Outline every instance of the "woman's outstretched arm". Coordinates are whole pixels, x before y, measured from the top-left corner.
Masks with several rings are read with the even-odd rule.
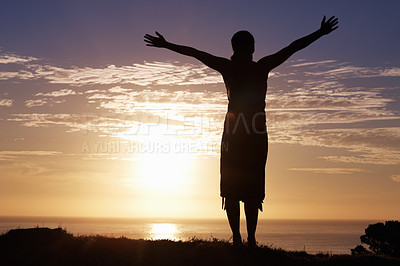
[[[167,41],[161,34],[156,31],[156,36],[154,36],[147,34],[144,36],[144,40],[147,44],[147,46],[163,48],[166,48],[170,50],[184,55],[193,57],[197,59],[209,67],[223,73],[223,71],[229,61],[227,58],[218,57],[202,51],[200,51],[194,48],[186,46],[174,44]]]
[[[276,53],[265,57],[257,61],[264,66],[267,71],[269,71],[278,66],[284,62],[292,55],[296,52],[306,47],[321,37],[330,33],[338,28],[337,23],[338,25],[338,19],[333,16],[326,21],[325,15],[321,23],[321,28],[312,33],[308,35],[293,42],[288,46]]]

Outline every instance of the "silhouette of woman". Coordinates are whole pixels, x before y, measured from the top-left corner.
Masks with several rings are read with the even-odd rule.
[[[156,31],[156,37],[148,34],[144,36],[147,46],[166,48],[178,53],[196,58],[209,67],[217,71],[222,75],[226,88],[229,102],[224,124],[224,131],[222,136],[220,166],[220,194],[222,198],[223,206],[226,210],[228,219],[233,235],[233,242],[235,246],[242,244],[239,228],[240,214],[239,202],[244,201],[249,246],[256,246],[255,234],[258,217],[258,210],[262,210],[262,203],[265,197],[265,166],[267,157],[268,145],[266,125],[265,102],[268,73],[273,69],[281,64],[296,52],[306,47],[324,35],[328,34],[338,28],[338,19],[333,16],[327,20],[324,16],[319,29],[308,35],[293,42],[288,46],[274,54],[262,58],[256,62],[252,59],[255,48],[255,42],[253,36],[247,31],[240,31],[234,34],[231,40],[233,54],[230,59],[215,56],[205,52],[190,47],[174,44],[166,41],[164,37]]]

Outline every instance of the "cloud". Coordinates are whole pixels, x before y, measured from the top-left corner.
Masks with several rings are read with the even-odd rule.
[[[223,80],[219,73],[201,64],[182,64],[178,62],[159,62],[146,62],[123,66],[110,65],[103,67],[76,67],[78,66],[66,67],[55,66],[48,64],[31,64],[20,65],[25,68],[17,72],[2,72],[0,75],[0,80],[5,80],[13,78],[22,79],[38,79],[42,78],[53,84],[67,84],[71,86],[75,86],[107,84],[133,84],[141,86],[156,85],[188,85],[211,84],[222,84]],[[323,77],[325,82],[328,80],[339,80],[349,78],[395,77],[400,77],[400,68],[396,67],[364,67],[356,66],[350,63],[345,63],[334,60],[329,60],[313,62],[308,62],[304,60],[296,60],[289,63],[277,71],[270,73],[270,77],[279,78],[285,78],[292,81],[305,79],[293,78],[300,73],[305,77]],[[37,58],[31,57],[24,57],[16,55],[3,55],[0,60],[5,63],[16,62],[25,63],[37,60]]]
[[[400,175],[391,175],[390,179],[391,177],[391,181],[392,180],[395,182],[400,182]]]
[[[343,162],[385,164],[396,164],[400,155],[392,148],[400,144],[399,128],[381,128],[369,129],[359,123],[366,121],[395,119],[396,115],[385,107],[393,100],[383,97],[379,88],[366,91],[359,87],[348,88],[337,82],[328,83],[309,88],[298,87],[291,92],[270,91],[267,100],[267,121],[270,142],[345,149],[358,155],[352,156],[332,156],[328,155],[322,158],[334,162]],[[157,124],[158,136],[162,138],[167,129],[181,135],[190,131],[196,132],[187,138],[219,143],[222,130],[224,115],[227,105],[226,92],[212,91],[194,91],[178,89],[149,89],[127,88],[123,86],[113,86],[108,89],[90,89],[80,96],[86,98],[88,103],[99,110],[109,111],[110,114],[97,115],[61,114],[15,114],[8,120],[19,122],[28,127],[49,127],[56,126],[65,127],[68,132],[85,131],[121,139],[140,140],[137,129],[144,125]],[[60,90],[46,94],[40,93],[36,95],[72,95],[74,90]],[[27,101],[27,106],[38,106],[46,104],[47,98]]]
[[[59,90],[46,93],[41,93],[43,92],[37,93],[35,95],[36,97],[41,96],[45,96],[44,98],[36,99],[30,99],[25,101],[25,106],[29,108],[32,107],[36,107],[43,106],[47,104],[50,104],[50,106],[53,106],[53,104],[57,104],[65,102],[67,100],[55,100],[51,98],[53,98],[62,97],[71,95],[75,95],[77,94],[74,90],[68,89],[63,89]]]
[[[279,78],[270,80],[267,98],[266,102],[270,125],[279,128],[282,124],[286,127],[291,126],[318,126],[318,124],[352,123],[370,120],[379,120],[398,119],[398,113],[387,106],[394,104],[398,100],[394,97],[389,96],[394,89],[382,87],[373,87],[372,83],[367,80],[357,83],[363,86],[354,87],[354,82],[351,81],[352,76],[345,78],[329,79],[322,77],[312,77],[307,74],[307,70],[312,65],[306,65],[301,67],[302,71],[296,70],[291,70],[291,67],[283,68],[282,71],[287,72],[293,71],[290,83],[284,82],[284,86]],[[319,71],[327,68],[327,64],[319,64],[312,62]]]
[[[123,88],[120,86],[116,86],[114,87],[113,87],[109,89],[108,88],[108,92],[113,93],[125,93],[133,91],[130,89]],[[90,92],[85,92],[88,93]]]
[[[19,122],[28,127],[51,127],[56,126],[65,127],[67,132],[75,132],[79,131],[83,134],[90,132],[119,139],[138,141],[156,141],[165,140],[169,137],[194,140],[200,142],[219,143],[223,122],[223,111],[217,111],[218,107],[213,111],[218,115],[211,113],[197,113],[190,109],[180,109],[173,106],[169,112],[164,105],[160,110],[148,109],[144,107],[131,113],[116,113],[101,116],[94,114],[15,114],[7,121]],[[363,128],[341,129],[323,129],[297,128],[289,126],[269,131],[269,143],[282,143],[342,149],[354,154],[345,156],[329,155],[324,156],[320,158],[333,162],[368,164],[395,165],[400,161],[400,152],[396,147],[400,147],[400,128],[383,128],[367,129]]]
[[[25,106],[30,108],[31,107],[37,107],[42,106],[48,103],[46,99],[37,99],[33,100],[26,100],[25,102]]]
[[[12,99],[0,99],[0,106],[11,107],[13,104],[14,100]]]
[[[363,78],[384,77],[400,77],[400,68],[394,67],[395,68],[387,67],[389,68],[379,67],[362,67],[350,65],[343,65],[341,66],[334,66],[332,69],[323,71],[306,71],[305,74],[309,76],[321,76],[327,79],[333,79],[356,78]]]
[[[267,100],[268,110],[273,111],[282,111],[286,112],[293,111],[345,111],[347,112],[362,113],[369,115],[376,114],[373,116],[384,114],[387,116],[390,112],[379,109],[394,101],[393,99],[384,98],[381,94],[381,90],[377,89],[370,89],[368,92],[357,87],[349,88],[344,88],[338,84],[338,86],[332,86],[331,88],[327,89],[317,86],[312,89],[298,87],[292,91],[288,92],[273,92],[268,94]]]
[[[96,110],[96,114],[87,115],[81,114],[62,113],[50,114],[46,113],[40,114],[23,110],[2,119],[21,123],[25,127],[64,127],[68,132],[85,131],[109,137],[125,139],[140,139],[134,133],[139,126],[159,124],[160,128],[158,133],[162,135],[166,124],[175,131],[186,133],[193,129],[197,132],[206,127],[206,133],[192,135],[191,139],[219,142],[225,113],[227,108],[227,98],[223,86],[223,81],[218,73],[200,64],[182,64],[178,62],[147,62],[124,66],[109,65],[104,67],[62,67],[22,60],[4,56],[5,62],[18,61],[9,71],[0,72],[0,79],[39,80],[48,86],[65,88],[46,92],[37,92],[33,96],[42,98],[25,99],[25,107],[35,107],[70,101],[69,97],[53,99],[59,97],[74,95],[75,104],[83,104],[76,110]],[[400,135],[396,126],[381,128],[372,123],[361,124],[367,121],[386,121],[386,126],[399,117],[398,111],[392,107],[399,100],[393,96],[395,85],[391,87],[376,87],[377,82],[369,82],[375,77],[400,77],[399,67],[362,67],[349,63],[332,60],[312,62],[305,60],[297,60],[281,67],[270,75],[267,101],[266,99],[269,136],[270,143],[284,143],[342,149],[352,154],[337,156],[328,154],[322,158],[332,162],[341,162],[383,164],[396,164],[399,160],[399,154],[394,147],[399,146]],[[8,99],[1,99],[0,106],[11,106],[14,102]],[[354,82],[354,77],[363,79]],[[199,87],[207,89],[198,91]]]
[[[137,119],[143,119],[143,121],[149,121],[142,117],[136,116],[119,116],[112,114],[97,115],[92,113],[72,114],[65,114],[67,113],[57,114],[32,113],[30,114],[13,114],[7,121],[19,122],[26,127],[44,128],[55,127],[62,127],[66,128],[66,132],[80,132],[85,135],[89,132],[93,132],[98,133],[104,136],[111,136],[119,132],[128,130],[137,127],[141,121],[137,121]]]
[[[17,155],[28,156],[32,155],[45,156],[54,155],[58,155],[62,154],[62,152],[56,151],[49,151],[36,150],[32,151],[0,151],[0,154],[3,155]]]
[[[6,80],[14,78],[19,79],[38,79],[42,78],[54,84],[67,84],[72,86],[76,86],[100,84],[133,84],[141,86],[152,85],[186,85],[207,84],[222,83],[222,79],[219,74],[203,65],[156,62],[146,62],[125,66],[121,66],[109,65],[105,67],[94,68],[90,67],[77,67],[75,66],[68,68],[53,66],[48,64],[44,65],[38,64],[29,64],[25,66],[20,66],[25,68],[18,71],[10,72],[0,72],[0,80]],[[36,59],[32,57],[28,58],[15,56],[13,57],[4,57],[3,62],[29,62]]]
[[[12,114],[10,118],[6,121],[21,122],[23,126],[30,127],[42,127],[46,128],[52,126],[63,126],[73,128],[75,128],[71,131],[77,131],[77,128],[83,128],[83,126],[78,126],[84,123],[85,119],[88,119],[88,116],[83,115],[71,114],[48,114],[33,113],[29,114]]]
[[[57,97],[72,95],[75,95],[76,93],[76,92],[70,89],[61,89],[61,90],[49,92],[50,93],[38,93],[34,95],[36,96],[40,96]]]
[[[15,79],[27,80],[36,78],[34,74],[31,72],[25,70],[21,70],[17,72],[9,72],[3,71],[5,72],[0,72],[0,80],[4,80]]]
[[[103,93],[107,91],[106,90],[92,89],[88,90],[87,90],[83,93],[88,94],[101,92]]]
[[[164,110],[176,111],[183,110],[188,110],[192,112],[200,112],[208,110],[208,111],[213,112],[217,108],[219,112],[224,112],[226,109],[227,101],[225,93],[208,91],[193,92],[188,90],[169,90],[165,89],[153,90],[146,89],[142,90],[131,90],[118,87],[119,88],[114,87],[109,90],[87,95],[87,99],[98,103],[101,108],[109,109],[116,113],[127,112],[131,112],[141,110],[153,110],[158,112]]]
[[[0,64],[20,63],[25,63],[38,60],[37,58],[28,56],[22,56],[14,54],[0,54]]]
[[[382,76],[389,77],[399,77],[400,75],[400,68],[392,68],[390,69],[386,69],[382,71],[380,75]]]
[[[141,86],[154,85],[184,85],[207,84],[221,83],[222,79],[218,73],[203,65],[191,64],[179,64],[159,62],[145,62],[141,64],[137,63],[130,66],[121,66],[109,65],[103,68],[77,67],[67,68],[57,67],[49,65],[29,65],[35,76],[46,79],[51,83],[60,84],[68,84],[72,86],[77,86],[99,84],[133,84]]]
[[[292,67],[312,66],[319,66],[325,64],[337,63],[339,61],[335,60],[327,60],[323,61],[309,62],[293,64],[289,65]],[[303,60],[297,60],[300,61],[305,61]]]
[[[283,128],[285,129],[269,131],[269,139],[270,143],[276,143],[297,144],[309,146],[332,148],[345,150],[354,154],[344,156],[330,155],[319,157],[332,162],[370,164],[393,165],[399,164],[400,160],[400,150],[396,147],[400,147],[400,128],[379,128],[367,129],[363,128],[343,129],[316,130],[304,128]]]
[[[359,164],[363,164],[386,165],[398,165],[399,163],[400,156],[398,153],[388,152],[383,151],[383,152],[376,153],[378,152],[372,152],[366,153],[356,156],[321,156],[320,158],[326,159],[328,161],[338,163]],[[341,148],[343,147],[339,147],[337,148]]]
[[[21,157],[32,156],[53,156],[60,155],[64,154],[62,152],[54,151],[0,151],[0,161],[6,161],[15,160]]]
[[[351,174],[357,172],[364,172],[366,171],[358,168],[291,168],[288,170],[293,171],[298,171],[309,172],[317,174]]]

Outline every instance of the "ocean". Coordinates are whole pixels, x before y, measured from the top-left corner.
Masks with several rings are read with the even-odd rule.
[[[227,220],[159,219],[108,218],[77,218],[35,217],[0,217],[0,234],[4,233],[11,229],[19,228],[46,227],[52,228],[61,227],[76,236],[83,235],[102,235],[114,237],[125,237],[135,239],[168,239],[176,241],[181,240],[185,241],[194,238],[209,240],[213,238],[230,240],[231,234]],[[305,251],[312,254],[321,252],[332,254],[351,254],[351,249],[360,243],[360,238],[367,226],[380,221],[354,220],[259,220],[256,235],[258,243],[275,248],[297,251]],[[247,239],[245,221],[242,221],[241,226],[242,239]]]

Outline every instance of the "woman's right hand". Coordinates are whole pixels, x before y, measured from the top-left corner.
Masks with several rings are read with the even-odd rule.
[[[163,36],[159,33],[157,31],[155,32],[157,36],[158,37],[147,34],[143,37],[145,38],[144,41],[148,44],[146,44],[147,46],[156,47],[162,47],[160,48],[166,47],[167,42]]]

